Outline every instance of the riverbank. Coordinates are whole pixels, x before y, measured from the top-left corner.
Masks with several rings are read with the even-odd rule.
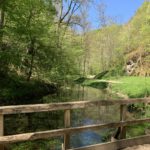
[[[113,91],[119,92],[123,94],[128,95],[129,98],[141,98],[150,96],[150,77],[121,77],[120,79],[119,77],[117,81],[123,82],[121,83],[123,84],[112,84],[111,87]]]
[[[37,80],[33,79],[30,81],[26,81],[26,79],[22,77],[16,76],[8,76],[6,77],[0,78],[0,105],[12,105],[27,104],[31,104],[38,103],[36,102],[44,96],[50,94],[56,93],[57,89],[57,86],[53,83],[47,83],[41,80]]]
[[[35,104],[39,103],[43,103],[43,97],[44,97],[51,94],[52,95],[58,92],[59,88],[57,84],[43,81],[38,79],[32,79],[28,81],[23,77],[15,75],[11,75],[11,76],[0,77],[0,106],[13,105]],[[62,115],[58,112],[53,113],[48,112],[48,113],[21,114],[11,115],[6,115],[4,120],[5,128],[4,133],[5,135],[18,134],[26,132],[32,132],[44,130],[54,129],[58,124],[56,120],[62,120],[63,115]],[[60,140],[54,139],[56,140],[50,139],[46,140],[40,140],[32,142],[25,142],[13,144],[10,144],[6,145],[6,149],[11,150],[25,150],[23,149],[31,150],[39,148],[42,150],[48,149],[48,147],[52,147],[53,145],[57,145],[58,141],[60,144]]]
[[[89,86],[100,89],[103,88],[107,88],[110,92],[115,93],[120,97],[125,98],[140,98],[149,97],[150,95],[150,77],[137,77],[123,76],[121,77],[114,77],[108,78],[104,80],[90,79],[85,80],[82,84],[83,85]],[[149,130],[150,128],[149,124],[141,124],[143,125],[132,126],[127,128],[127,136],[128,138],[146,134],[146,130]],[[130,112],[130,115],[137,118],[145,117],[149,117],[150,111],[148,110],[150,110],[148,106],[145,106],[138,104],[131,106],[132,112]],[[102,86],[105,82],[107,85],[107,87],[103,86]],[[95,85],[97,86],[92,86]]]
[[[90,79],[89,81],[88,79],[83,82],[82,85],[89,86],[100,89],[104,88],[108,88],[114,92],[116,93],[120,93],[120,94],[128,96],[130,98],[141,98],[150,96],[150,77],[141,77],[127,76],[124,76],[116,78],[111,78],[104,80]]]

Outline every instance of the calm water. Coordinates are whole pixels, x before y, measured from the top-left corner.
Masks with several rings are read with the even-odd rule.
[[[119,119],[119,107],[117,106],[113,106],[109,107],[103,106],[99,107],[93,106],[91,107],[87,107],[84,109],[77,110],[73,110],[71,113],[71,126],[74,127],[86,125],[97,124],[102,123],[106,123],[116,121],[120,120]],[[61,92],[58,93],[54,95],[50,95],[43,98],[43,101],[47,103],[47,102],[51,101],[55,102],[66,101],[75,101],[84,100],[82,101],[91,100],[103,100],[116,99],[117,97],[113,94],[109,92],[106,90],[101,90],[89,87],[85,87],[78,85],[72,85],[71,87],[67,86],[63,88],[62,88]],[[103,142],[104,137],[108,134],[109,130],[94,131],[88,130],[83,132],[76,134],[71,135],[70,146],[71,148],[80,147]]]

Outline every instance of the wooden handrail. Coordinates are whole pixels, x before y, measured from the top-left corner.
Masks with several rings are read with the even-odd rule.
[[[121,105],[125,105],[135,103],[150,103],[150,98],[142,98],[144,99],[138,98],[140,99],[133,99],[115,100],[108,100],[90,101],[82,101],[70,102],[58,103],[42,104],[26,105],[8,106],[4,106],[0,107],[0,114],[6,115],[7,114],[13,114],[26,113],[43,112],[54,111],[63,110],[67,110],[78,109],[85,108],[85,107],[94,105],[99,106],[103,106],[114,105],[118,104]]]
[[[145,136],[141,136],[133,138],[126,139],[120,140],[113,142],[109,142],[101,144],[97,144],[83,147],[72,149],[68,149],[71,150],[119,150],[129,147],[140,145],[146,144],[150,144],[150,135],[143,135]]]
[[[55,130],[45,131],[29,133],[20,134],[7,136],[1,136],[0,139],[0,144],[5,144],[18,142],[27,141],[31,141],[41,139],[46,139],[52,137],[64,136],[65,134],[69,134],[81,132],[87,130],[97,130],[107,128],[116,128],[122,126],[126,126],[138,124],[149,122],[150,122],[150,118],[146,118],[146,119],[133,120],[129,121],[117,122],[104,124],[88,125],[79,127],[67,128],[59,129]]]
[[[62,136],[64,137],[64,141],[63,150],[69,149],[69,144],[70,134],[90,129],[91,130],[96,130],[106,128],[120,128],[120,135],[119,139],[125,138],[126,131],[125,127],[131,125],[139,124],[143,123],[150,122],[150,118],[135,120],[126,121],[126,105],[136,103],[150,103],[150,98],[138,98],[136,99],[113,100],[109,100],[89,101],[80,101],[70,102],[58,103],[42,104],[26,105],[8,106],[4,106],[0,107],[0,150],[4,150],[4,144],[5,144],[24,141],[30,141],[39,139],[43,139],[51,137]],[[4,119],[3,121],[4,115],[13,114],[27,113],[42,112],[58,111],[63,109],[64,113],[64,123],[65,128],[61,129],[46,131],[37,132],[20,134],[17,135],[3,136],[4,126]],[[77,109],[82,109],[91,106],[109,106],[112,105],[120,105],[120,122],[109,123],[105,124],[97,124],[78,127],[74,127],[74,128],[70,127],[70,119],[71,117],[70,110]]]

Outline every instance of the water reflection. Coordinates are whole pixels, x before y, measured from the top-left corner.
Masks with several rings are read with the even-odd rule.
[[[61,88],[59,92],[55,94],[51,95],[49,95],[43,98],[43,102],[48,102],[46,103],[55,102],[53,101],[58,102],[72,101],[87,100],[107,100],[111,98],[112,100],[112,98],[116,98],[117,96],[109,91],[109,92],[106,90],[101,90],[94,88],[85,86],[77,85],[72,84],[72,85],[69,86],[67,85]]]
[[[101,135],[96,132],[95,132],[91,130],[87,130],[80,133],[76,134],[75,134],[71,136],[71,141],[70,139],[71,143],[71,148],[81,147],[94,144],[100,143],[102,142],[102,138]],[[87,118],[86,118],[82,120],[82,124],[84,125],[88,125],[95,124],[94,120]]]
[[[75,110],[72,111],[71,117],[71,123],[72,127],[82,126],[87,125],[95,124],[106,123],[119,120],[119,110],[118,106],[108,106],[110,107],[102,106],[90,106],[92,107],[87,107],[83,109]],[[116,95],[115,95],[111,93],[106,90],[101,90],[89,87],[85,87],[80,85],[73,85],[71,86],[66,86],[61,89],[61,92],[57,93],[57,95],[51,95],[44,98],[44,102],[57,102],[64,101],[62,102],[73,100],[71,101],[92,100],[102,100],[117,99]],[[73,148],[85,146],[93,144],[101,143],[102,141],[102,134],[104,135],[106,130],[96,131],[87,130],[87,131],[72,135],[71,138],[70,143],[71,143],[70,147]]]

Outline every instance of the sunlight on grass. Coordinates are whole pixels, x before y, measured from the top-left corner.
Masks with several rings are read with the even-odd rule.
[[[141,98],[147,96],[149,96],[150,94],[150,77],[122,77],[118,79],[121,83],[122,81],[122,84],[112,84],[112,90],[114,90],[114,91],[122,93],[129,96],[131,98],[137,98],[137,97]]]

